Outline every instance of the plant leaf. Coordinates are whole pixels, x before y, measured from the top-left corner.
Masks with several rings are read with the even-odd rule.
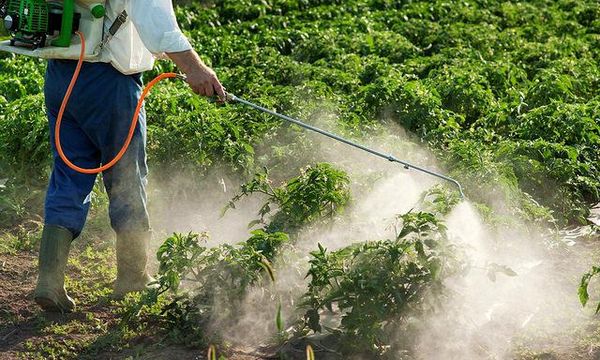
[[[281,303],[279,303],[278,306],[276,318],[276,324],[277,328],[280,333],[284,331],[284,324],[282,318],[282,310]]]

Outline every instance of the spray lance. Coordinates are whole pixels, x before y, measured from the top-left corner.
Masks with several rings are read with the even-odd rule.
[[[60,138],[60,131],[63,116],[84,61],[98,59],[102,50],[112,37],[127,20],[127,14],[124,10],[112,24],[108,33],[104,35],[105,0],[68,0],[58,1],[36,0],[0,0],[0,16],[7,31],[12,35],[11,39],[0,43],[0,51],[48,59],[77,59],[78,63],[64,97],[58,114],[54,131],[57,151],[62,160],[72,169],[80,173],[95,174],[108,170],[120,160],[127,150],[133,136],[144,100],[152,88],[161,80],[171,78],[186,80],[184,75],[173,73],[165,73],[158,76],[147,84],[138,102],[125,143],[114,159],[99,167],[90,169],[82,168],[71,162],[62,149]],[[225,101],[238,103],[271,115],[288,122],[338,141],[394,163],[401,164],[406,170],[413,169],[452,183],[456,186],[462,198],[465,198],[461,184],[453,178],[407,162],[321,129],[253,103],[227,92]],[[91,46],[86,46],[86,37]]]
[[[390,154],[386,154],[370,148],[335,134],[313,126],[302,122],[301,121],[268,109],[243,99],[230,93],[226,93],[226,100],[239,103],[269,114],[291,123],[338,141],[389,161],[403,165],[406,170],[413,169],[447,181],[455,185],[459,192],[462,199],[464,199],[464,194],[461,184],[456,180],[447,176],[407,162],[399,159]]]

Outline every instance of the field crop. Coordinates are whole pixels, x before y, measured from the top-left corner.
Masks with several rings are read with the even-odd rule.
[[[462,182],[468,199],[494,232],[507,234],[517,231],[558,234],[562,229],[588,225],[597,239],[597,227],[589,225],[590,210],[600,202],[600,6],[596,0],[534,0],[515,2],[492,0],[441,1],[395,0],[213,0],[176,2],[179,23],[203,59],[214,68],[226,88],[233,94],[381,149],[393,151],[415,163],[434,166]],[[97,269],[104,283],[90,288],[88,273],[79,274],[71,283],[107,308],[110,327],[89,330],[95,320],[80,320],[86,336],[101,334],[97,340],[39,349],[33,343],[22,351],[42,357],[76,357],[123,351],[128,356],[139,356],[130,346],[132,339],[157,336],[166,348],[175,344],[204,349],[213,343],[236,353],[215,324],[235,328],[246,314],[249,299],[269,308],[271,338],[265,340],[272,350],[310,342],[319,354],[319,345],[308,341],[320,332],[336,348],[331,351],[344,359],[351,354],[377,358],[419,358],[419,346],[411,337],[419,319],[443,308],[438,300],[453,295],[446,282],[463,276],[468,268],[485,270],[495,282],[497,273],[512,277],[520,273],[502,263],[471,264],[465,257],[470,248],[458,246],[447,232],[446,220],[461,204],[454,189],[441,184],[428,188],[410,211],[399,212],[391,226],[396,236],[380,237],[384,230],[355,215],[357,200],[389,175],[370,163],[355,164],[352,153],[265,114],[234,104],[219,105],[193,95],[183,82],[165,82],[147,100],[150,182],[150,203],[212,201],[201,185],[215,179],[239,179],[227,200],[211,207],[226,216],[257,200],[244,242],[213,238],[207,233],[164,234],[156,246],[157,288],[114,303],[107,298],[109,269]],[[34,251],[42,222],[44,190],[50,173],[51,159],[43,94],[45,62],[0,52],[0,253],[12,256]],[[106,219],[107,200],[100,183],[94,191],[92,212],[83,241],[94,248],[81,261],[98,261],[108,267],[112,257]],[[341,245],[330,249],[320,241],[328,231],[363,223],[374,236],[368,239],[348,236]],[[599,270],[596,265],[580,282],[569,280],[582,303],[598,301],[592,288]],[[176,69],[171,62],[161,61],[143,79]],[[597,243],[578,250],[597,263]],[[596,347],[598,323],[593,322],[586,346]],[[522,349],[511,357],[543,358],[544,354]],[[532,249],[549,244],[529,239]],[[580,347],[567,355],[582,359]],[[397,340],[399,332],[408,334],[407,339]]]

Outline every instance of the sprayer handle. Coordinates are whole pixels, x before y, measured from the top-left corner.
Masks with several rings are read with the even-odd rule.
[[[236,97],[232,94],[225,92],[225,99],[221,102],[229,102],[234,101]],[[217,102],[220,100],[217,96],[213,96],[208,98],[208,101],[212,103]],[[186,75],[182,74],[177,74],[177,79],[184,81],[188,81]]]
[[[209,97],[207,97],[207,101],[208,101],[211,103],[224,103],[231,102],[235,100],[235,96],[225,91],[225,99],[220,99],[220,97],[216,95]]]

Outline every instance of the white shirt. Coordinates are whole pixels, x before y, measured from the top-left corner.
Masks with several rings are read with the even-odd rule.
[[[155,57],[160,57],[167,53],[180,52],[192,49],[190,42],[181,31],[176,20],[171,0],[108,0],[106,4],[106,15],[104,25],[105,34],[123,9],[129,14],[128,19],[102,51],[101,61],[110,63],[118,70],[124,74],[133,74],[153,69]]]

